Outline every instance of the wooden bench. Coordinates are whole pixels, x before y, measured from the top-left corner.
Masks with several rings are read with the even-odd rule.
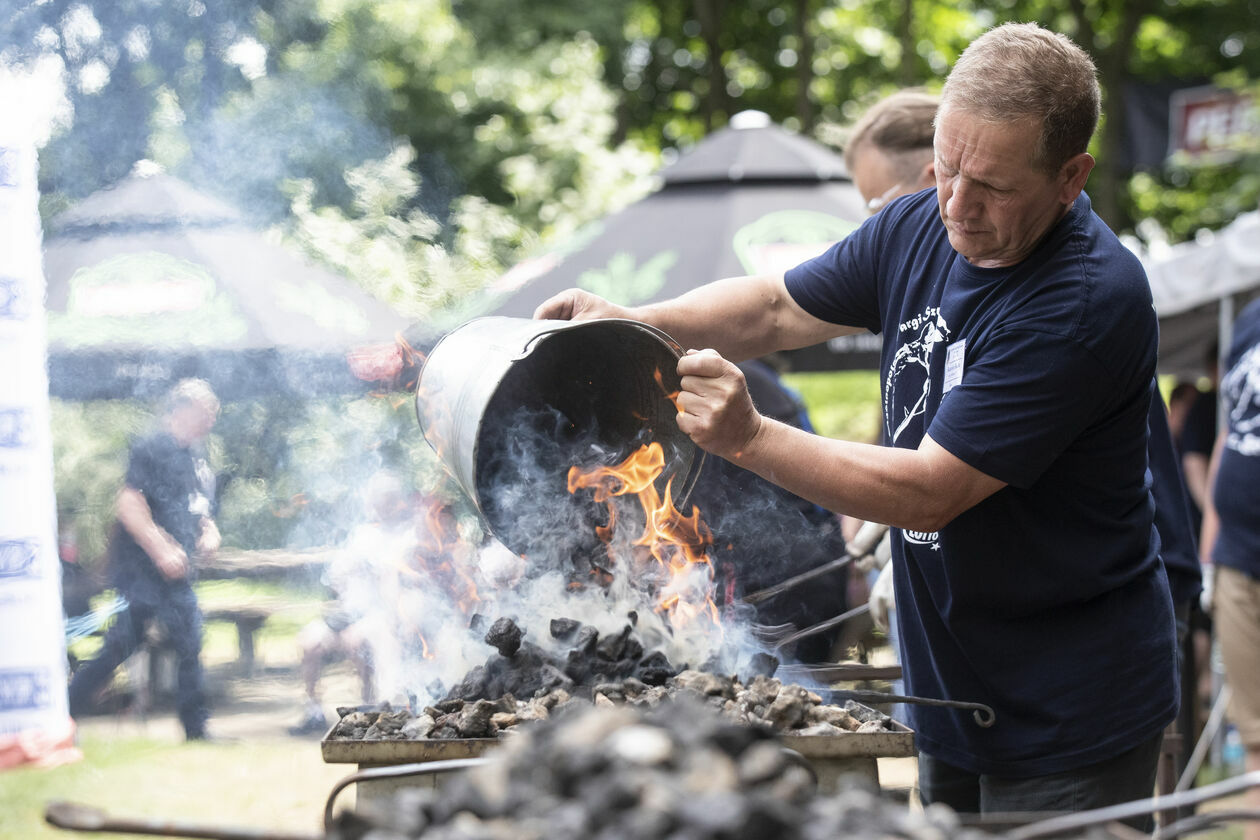
[[[276,611],[277,607],[260,604],[252,604],[233,607],[228,606],[210,607],[203,610],[203,622],[222,621],[234,624],[237,633],[238,653],[237,664],[244,675],[253,675],[255,665],[255,634]]]
[[[271,617],[294,606],[291,602],[278,598],[259,598],[240,605],[211,603],[202,607],[203,623],[224,622],[233,624],[236,630],[238,654],[235,665],[242,676],[253,676],[256,665],[256,635]],[[163,636],[160,627],[150,627],[150,632],[142,648],[147,657],[138,657],[138,665],[130,669],[133,680],[137,680],[141,704],[147,707],[153,696],[170,694],[174,691],[176,666],[173,648]]]
[[[337,549],[328,547],[304,550],[253,550],[223,549],[211,557],[197,560],[197,575],[199,580],[217,580],[244,579],[280,582],[315,584],[319,582],[324,568],[336,553]]]

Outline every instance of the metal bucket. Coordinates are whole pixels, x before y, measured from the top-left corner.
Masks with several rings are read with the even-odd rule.
[[[662,495],[669,483],[674,503],[682,510],[699,474],[704,455],[676,425],[676,410],[669,396],[681,387],[675,366],[683,350],[658,329],[630,320],[563,321],[491,317],[472,320],[443,337],[430,353],[420,373],[416,402],[418,419],[425,438],[482,515],[489,530],[516,554],[539,556],[545,552],[564,553],[593,534],[591,502],[568,493],[566,476],[571,465],[617,464],[646,442],[658,441],[664,450],[665,468],[657,483]]]

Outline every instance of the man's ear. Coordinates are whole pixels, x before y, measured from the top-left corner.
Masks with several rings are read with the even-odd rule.
[[[916,189],[924,189],[930,187],[934,187],[936,183],[934,165],[934,159],[927,162],[921,169],[919,178]]]
[[[1086,182],[1096,163],[1095,159],[1088,153],[1080,153],[1064,163],[1060,170],[1059,175],[1061,194],[1061,201],[1065,204],[1069,204],[1075,200],[1083,190]]]

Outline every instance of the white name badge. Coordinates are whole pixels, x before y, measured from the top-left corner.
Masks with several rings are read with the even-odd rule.
[[[946,357],[943,387],[942,393],[947,393],[955,386],[961,383],[964,370],[964,360],[966,345],[966,339],[964,338],[948,346]]]

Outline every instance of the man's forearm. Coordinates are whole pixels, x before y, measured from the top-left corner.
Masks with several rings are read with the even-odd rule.
[[[809,346],[834,336],[857,330],[823,322],[806,315],[791,299],[779,274],[718,280],[695,289],[677,298],[632,309],[631,316],[655,326],[668,334],[686,349],[712,348],[730,361],[741,361],[779,350]]]
[[[1202,512],[1201,530],[1199,536],[1200,562],[1204,564],[1212,563],[1212,555],[1219,532],[1219,519],[1214,496],[1214,484],[1227,435],[1221,433],[1217,437],[1205,476],[1205,486],[1206,490]]]
[[[887,447],[825,438],[767,419],[746,452],[740,453],[733,462],[828,510],[909,530],[928,532],[938,531],[954,518],[1005,485],[963,464],[927,437],[918,450]]]
[[[1207,505],[1209,464],[1210,456],[1195,452],[1187,452],[1182,459],[1183,474],[1185,479],[1185,486],[1195,505],[1201,510]]]

